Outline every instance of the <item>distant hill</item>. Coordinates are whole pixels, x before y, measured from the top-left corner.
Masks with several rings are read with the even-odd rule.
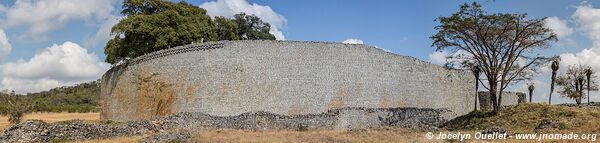
[[[4,111],[7,109],[8,103],[7,104],[9,98],[13,98],[17,102],[24,102],[31,106],[31,112],[98,112],[100,107],[100,86],[99,81],[92,81],[92,82],[77,84],[79,85],[59,87],[46,91],[39,92],[35,93],[29,93],[25,95],[12,94],[8,93],[0,93],[0,111]]]

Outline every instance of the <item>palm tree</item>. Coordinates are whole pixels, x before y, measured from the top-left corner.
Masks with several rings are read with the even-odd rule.
[[[549,97],[549,104],[551,104],[551,100],[552,94],[554,91],[554,87],[556,79],[556,73],[559,68],[559,64],[558,60],[553,60],[552,63],[551,67],[552,71],[551,84],[551,91]]]
[[[590,103],[590,89],[591,81],[591,77],[593,73],[592,69],[590,68],[592,67],[587,67],[584,72],[585,72],[585,73],[587,80],[587,89],[588,93],[587,94],[588,102],[588,106]]]
[[[479,66],[472,66],[472,69],[471,69],[475,77],[475,99],[474,110],[477,111],[478,101],[477,102],[478,98],[478,84],[480,73],[481,72]]]
[[[532,84],[531,83],[528,87],[529,93],[529,102],[532,103],[532,95],[535,88],[536,87]]]

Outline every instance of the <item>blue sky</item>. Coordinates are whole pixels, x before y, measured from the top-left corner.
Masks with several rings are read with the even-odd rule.
[[[121,0],[91,0],[87,1],[73,0],[16,0],[16,1],[0,1],[0,27],[6,35],[4,39],[0,33],[1,82],[0,89],[16,90],[23,93],[50,89],[57,86],[69,85],[97,79],[111,66],[104,62],[103,47],[109,36],[107,32],[112,24],[116,23],[123,16],[119,15]],[[362,0],[224,0],[195,1],[191,0],[187,2],[207,9],[210,15],[230,16],[234,13],[243,12],[255,14],[274,25],[274,32],[281,32],[279,39],[303,41],[320,41],[341,42],[348,39],[355,39],[365,44],[387,49],[400,55],[412,56],[425,61],[440,64],[439,56],[447,53],[435,54],[429,37],[436,32],[433,27],[438,24],[433,20],[440,16],[447,16],[458,10],[460,4],[471,1],[439,0],[382,0],[378,1]],[[552,17],[553,28],[561,33],[560,40],[550,49],[540,53],[546,55],[560,55],[566,57],[565,64],[581,63],[595,65],[594,69],[600,70],[600,58],[596,58],[600,53],[600,37],[594,34],[600,31],[600,13],[600,1],[557,0],[484,0],[479,2],[487,12],[528,13],[531,18]],[[533,81],[540,86],[546,86],[548,81],[540,77],[548,73],[541,73],[539,80]],[[523,90],[522,85],[516,85],[514,90]],[[92,66],[78,67],[68,66],[67,64]],[[546,97],[540,94],[539,101],[544,101]],[[8,46],[11,51],[1,53]]]
[[[282,29],[287,40],[312,41],[342,41],[349,38],[361,39],[365,44],[377,46],[388,49],[398,54],[412,56],[428,61],[428,55],[435,49],[430,47],[431,41],[428,37],[435,33],[434,27],[437,23],[433,21],[436,17],[445,16],[457,11],[459,4],[473,1],[438,1],[434,0],[402,1],[385,0],[381,1],[318,0],[289,1],[251,0],[247,2],[269,6],[277,13],[285,17],[287,23]],[[8,61],[15,61],[19,59],[29,59],[35,54],[36,49],[45,48],[52,44],[70,41],[77,43],[84,43],[86,37],[92,36],[98,29],[99,23],[92,23],[81,20],[71,20],[63,27],[49,33],[49,39],[43,41],[27,39],[18,37],[29,27],[23,26],[5,29],[14,49],[9,56]],[[582,1],[567,1],[559,0],[549,1],[541,0],[519,1],[514,0],[502,1],[480,1],[487,12],[526,12],[532,17],[546,17],[555,16],[561,18],[569,18],[577,6],[581,5]],[[592,44],[585,37],[575,34],[576,39],[581,47],[567,49],[560,52],[575,52]],[[103,58],[103,50],[104,42],[86,47]],[[120,1],[113,4],[115,10],[111,12],[117,16],[120,9]],[[6,6],[13,5],[16,1],[2,1],[1,3]],[[206,2],[204,1],[187,1],[196,5]],[[592,5],[600,1],[591,1]]]

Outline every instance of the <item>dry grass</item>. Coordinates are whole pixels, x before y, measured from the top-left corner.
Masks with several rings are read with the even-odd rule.
[[[393,129],[376,129],[361,131],[350,131],[346,132],[342,131],[323,130],[307,131],[303,132],[295,131],[257,131],[235,130],[216,130],[204,131],[196,133],[190,142],[230,143],[261,143],[265,142],[274,143],[304,143],[308,142],[321,143],[356,142],[370,142],[387,143],[410,142],[444,142],[444,140],[430,140],[426,139],[423,132],[415,132],[404,129],[395,128]],[[141,136],[135,136],[131,137],[121,137],[99,140],[82,141],[77,143],[93,143],[132,142],[136,142],[143,137]]]
[[[383,143],[390,142],[388,143],[405,142],[429,142],[432,140],[428,140],[424,137],[425,133],[416,132],[404,129],[392,128],[394,129],[376,129],[361,131],[351,131],[347,132],[327,130],[308,131],[304,132],[292,131],[252,131],[230,130],[222,130],[199,132],[190,142],[229,142],[252,143],[270,142],[275,143],[289,143],[312,142],[324,143],[331,142],[329,143],[338,142],[378,142]]]
[[[23,120],[29,120],[31,119],[42,120],[49,123],[62,121],[75,119],[86,120],[98,120],[99,118],[99,113],[32,113],[24,115]],[[8,118],[4,116],[0,116],[0,130],[2,130],[11,125],[8,121]]]
[[[106,139],[91,140],[81,141],[75,141],[71,143],[137,143],[143,137],[139,136],[131,136],[129,137],[118,137]]]
[[[568,133],[572,132],[579,133],[596,133],[600,132],[600,111],[600,107],[581,107],[553,106],[545,104],[523,104],[517,106],[501,110],[498,115],[494,116],[478,113],[473,114],[473,113],[457,118],[450,122],[446,128],[455,131],[461,131],[482,130],[489,127],[502,127],[507,129],[513,133],[534,133],[534,129],[543,119],[557,121],[560,125],[559,130],[552,133]]]
[[[598,107],[587,107],[581,108],[575,107],[551,106],[540,104],[525,104],[503,110],[498,116],[473,116],[468,118],[463,122],[458,122],[463,128],[454,128],[452,132],[474,133],[490,126],[497,126],[506,128],[512,133],[531,133],[533,128],[543,119],[550,119],[559,121],[561,125],[559,132],[592,133],[598,133],[600,129],[600,111]],[[301,132],[297,131],[258,131],[236,130],[209,130],[195,133],[190,142],[217,142],[227,143],[231,142],[252,143],[265,142],[284,143],[307,142],[384,142],[445,142],[450,140],[429,140],[425,138],[425,132],[416,132],[411,130],[395,128],[385,128],[381,129],[373,129],[361,131],[351,131],[313,130]],[[98,120],[100,113],[35,113],[27,114],[23,119],[36,119],[48,122],[55,122],[74,119],[91,120]],[[82,141],[76,141],[80,143],[90,143],[137,142],[144,137],[149,135],[142,136],[120,137],[105,139]],[[507,140],[469,140],[466,142],[538,142],[534,140],[518,140],[511,139]],[[0,117],[0,129],[6,128],[9,124],[6,117]],[[542,142],[556,142],[561,140],[546,140]],[[569,140],[569,142],[577,142],[577,140]],[[579,140],[579,142],[585,142],[585,140]]]

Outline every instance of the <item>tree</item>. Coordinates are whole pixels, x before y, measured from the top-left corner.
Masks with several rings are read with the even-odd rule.
[[[242,40],[256,40],[260,39],[275,40],[275,36],[269,33],[270,29],[270,24],[262,21],[256,16],[254,15],[246,15],[245,13],[242,13],[234,15],[234,19],[233,19],[238,26],[239,30],[237,35],[239,35]]]
[[[585,72],[586,77],[587,81],[587,85],[588,105],[590,104],[590,92],[591,86],[590,88],[591,83],[592,75],[593,77],[593,72],[591,67],[587,67],[584,72]]]
[[[474,111],[477,111],[478,103],[478,93],[479,83],[480,71],[479,67],[471,63],[464,63],[464,65],[468,65],[468,66],[473,74],[475,78],[475,96]]]
[[[448,61],[470,61],[479,66],[487,82],[483,87],[487,89],[491,96],[494,113],[497,113],[501,104],[502,92],[514,81],[518,81],[530,79],[535,71],[534,67],[538,66],[548,59],[539,55],[527,54],[539,49],[544,49],[549,47],[550,43],[557,40],[556,35],[549,29],[544,26],[544,22],[545,18],[528,18],[526,14],[515,14],[501,13],[489,14],[483,11],[480,5],[476,3],[470,4],[463,4],[459,11],[447,17],[440,17],[435,20],[441,23],[434,28],[439,32],[430,37],[433,41],[432,45],[436,47],[438,51],[443,50],[450,50],[451,54],[447,57],[453,59]],[[462,52],[466,54],[453,54]]]
[[[532,98],[533,92],[535,88],[536,87],[532,84],[531,83],[528,87],[529,95],[529,102],[532,103]]]
[[[551,81],[551,85],[549,99],[549,106],[551,103],[551,98],[554,91],[555,84],[556,80],[557,71],[559,68],[559,62],[557,57],[556,59],[552,60],[552,64],[551,66],[552,72]]]
[[[264,22],[254,15],[237,14],[234,19],[229,19],[222,17],[215,17],[214,22],[205,10],[182,1],[178,3],[162,0],[125,0],[123,3],[123,10],[120,12],[126,17],[118,22],[111,30],[112,37],[107,43],[105,47],[106,61],[113,64],[126,61],[148,53],[160,50],[193,43],[199,43],[207,41],[228,40],[237,40],[241,39],[246,40],[264,39],[275,40],[274,36],[269,33],[270,25]]]
[[[216,16],[214,22],[215,22],[217,35],[219,36],[219,40],[261,40],[259,39],[268,40],[273,40],[277,39],[273,35],[269,33],[270,29],[270,24],[262,21],[257,16],[253,15],[248,15],[244,13],[240,13],[233,16],[235,18],[231,19],[225,18],[226,17]]]
[[[217,35],[219,36],[218,40],[238,40],[240,39],[239,32],[239,27],[237,23],[234,20],[226,18],[221,16],[217,16],[214,20],[216,28]]]
[[[583,90],[586,89],[594,91],[598,90],[598,84],[593,80],[590,81],[590,83],[584,82],[584,81],[586,74],[586,69],[589,67],[585,67],[581,65],[577,65],[579,66],[569,66],[569,67],[565,74],[558,77],[556,81],[557,85],[561,86],[563,88],[559,92],[562,96],[567,97],[574,100],[578,105],[581,104],[582,100],[585,96]]]
[[[23,98],[21,97],[17,95],[12,94],[2,98],[6,101],[2,101],[8,104],[5,105],[7,105],[5,110],[0,111],[0,115],[8,116],[8,121],[13,124],[15,124],[21,122],[21,120],[24,114],[30,111],[31,107],[31,104],[26,102],[19,102],[19,100],[24,100],[19,98]]]

